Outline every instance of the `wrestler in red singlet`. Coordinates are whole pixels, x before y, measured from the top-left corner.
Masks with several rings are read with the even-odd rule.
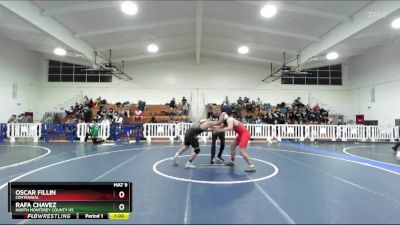
[[[250,133],[244,125],[243,125],[240,121],[237,126],[233,126],[233,129],[238,135],[235,140],[239,143],[240,143],[239,145],[241,149],[246,149],[251,136]]]
[[[246,127],[240,122],[234,118],[230,117],[225,113],[222,113],[218,124],[223,126],[219,127],[214,127],[214,133],[219,133],[234,130],[238,135],[233,143],[232,142],[231,149],[231,161],[225,165],[234,166],[236,151],[237,146],[240,146],[240,154],[249,166],[245,169],[245,172],[254,172],[255,170],[255,166],[256,165],[252,164],[251,159],[246,150],[251,135],[250,134]]]

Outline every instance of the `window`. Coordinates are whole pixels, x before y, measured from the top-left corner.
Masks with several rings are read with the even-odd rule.
[[[281,84],[304,85],[342,85],[342,67],[341,63],[336,65],[332,65],[315,68],[309,68],[304,70],[309,74],[303,76],[302,74],[296,75],[283,75],[281,79]]]
[[[112,74],[106,73],[108,74],[103,74],[97,71],[87,70],[89,67],[82,65],[74,64],[63,62],[53,60],[49,60],[48,75],[48,82],[112,82]]]

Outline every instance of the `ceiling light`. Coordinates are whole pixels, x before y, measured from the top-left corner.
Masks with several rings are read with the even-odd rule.
[[[158,52],[159,48],[158,46],[154,44],[150,44],[150,46],[149,44],[147,48],[148,52],[149,52],[153,53]]]
[[[123,12],[128,15],[134,15],[136,14],[138,10],[137,6],[134,2],[130,1],[125,1],[121,3],[121,8],[122,12]]]
[[[396,18],[398,19],[393,20],[391,24],[391,26],[395,29],[400,29],[400,18]]]
[[[340,55],[336,52],[331,52],[327,54],[326,57],[328,60],[334,60],[338,58],[339,56]]]
[[[244,46],[240,46],[238,49],[238,52],[241,54],[247,54],[249,52],[249,48],[247,46],[243,45]]]
[[[65,50],[62,48],[59,47],[54,49],[54,54],[61,56],[65,56],[66,54],[66,50]]]
[[[266,5],[261,9],[260,14],[264,17],[269,18],[274,16],[277,12],[277,7],[271,4],[268,4]]]

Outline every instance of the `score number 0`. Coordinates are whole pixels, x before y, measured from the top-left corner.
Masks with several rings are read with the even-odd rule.
[[[125,192],[123,191],[119,191],[118,196],[119,198],[123,199],[125,196]],[[120,211],[123,211],[125,208],[125,206],[122,202],[118,207]]]

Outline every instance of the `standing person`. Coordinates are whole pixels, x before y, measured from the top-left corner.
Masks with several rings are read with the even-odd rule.
[[[250,133],[244,125],[240,122],[224,113],[222,113],[220,117],[219,124],[221,124],[225,121],[226,122],[224,126],[226,128],[222,128],[214,127],[213,133],[219,133],[234,130],[238,135],[233,143],[232,142],[231,149],[231,159],[226,165],[230,166],[234,166],[234,162],[236,153],[236,149],[239,145],[240,149],[240,153],[241,155],[248,165],[248,167],[243,171],[248,172],[254,172],[256,171],[255,166],[256,165],[252,164],[250,156],[247,153],[247,146],[251,136]]]
[[[218,133],[218,134],[213,132],[212,137],[211,157],[210,163],[213,164],[215,163],[216,143],[216,142],[219,137],[220,143],[220,147],[217,159],[218,160],[223,162],[224,160],[222,157],[223,152],[225,147],[225,132]],[[217,122],[221,114],[221,112],[220,108],[216,107],[215,108],[215,114],[213,114],[209,119]]]
[[[182,146],[176,153],[172,158],[174,165],[177,165],[179,156],[184,152],[192,145],[193,151],[190,158],[190,160],[186,163],[185,167],[188,168],[197,168],[195,167],[197,166],[193,165],[193,162],[199,153],[200,152],[199,143],[197,137],[200,134],[205,131],[207,131],[218,123],[213,121],[207,120],[201,120],[200,122],[196,123],[186,131],[184,139],[184,143]]]

